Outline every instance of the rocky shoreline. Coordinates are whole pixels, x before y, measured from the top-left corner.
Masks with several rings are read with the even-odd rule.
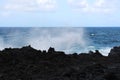
[[[97,50],[94,52],[90,51],[89,53],[83,53],[79,54],[75,53],[71,54],[65,54],[64,52],[60,51],[55,51],[55,49],[50,47],[47,51],[43,50],[45,51],[37,50],[35,49],[30,46],[24,46],[26,47],[18,48],[5,48],[4,50],[0,51],[0,80],[120,80],[120,47],[115,47],[112,49],[111,50],[108,56],[104,56]]]

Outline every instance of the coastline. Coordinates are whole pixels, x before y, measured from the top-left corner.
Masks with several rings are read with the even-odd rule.
[[[66,54],[62,51],[55,51],[55,49],[51,47],[47,50],[49,51],[43,50],[44,51],[34,49],[30,46],[25,46],[21,48],[5,48],[4,50],[0,51],[0,79],[2,80],[6,79],[4,80],[120,80],[120,71],[119,73],[120,67],[120,47],[115,47],[112,49],[111,50],[108,56],[103,56],[97,49],[95,52],[91,51],[88,52],[90,53],[83,53],[79,54],[75,53],[71,54]]]

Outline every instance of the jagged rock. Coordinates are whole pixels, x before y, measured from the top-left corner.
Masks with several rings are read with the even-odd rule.
[[[118,57],[120,57],[120,45],[118,48],[117,46],[112,49],[111,50],[108,56],[111,57],[115,57],[113,56]]]
[[[89,51],[89,54],[94,54],[94,52],[93,51]]]
[[[55,53],[55,49],[51,47],[48,49],[48,53]]]
[[[30,46],[24,46],[26,47],[18,48],[7,48],[1,51],[0,52],[0,80],[120,80],[120,60],[119,56],[116,56],[114,59],[109,57],[110,56],[114,55],[119,55],[120,49],[120,47],[115,47],[112,49],[108,57],[104,56],[97,50],[94,52],[90,51],[89,54],[85,53],[86,54],[76,54],[78,53],[70,54],[65,54],[64,52],[60,51],[55,51],[55,49],[51,47],[47,50],[49,51],[43,50],[44,51],[34,49]],[[116,58],[117,57],[117,58],[117,62],[116,59]],[[112,74],[113,73],[115,74]]]
[[[103,55],[98,51],[100,50],[95,50],[95,52],[91,51],[90,50],[88,54],[95,57],[103,57]]]
[[[97,56],[104,56],[98,51],[100,50],[95,50],[95,53],[93,53]]]
[[[31,45],[27,45],[29,46],[25,46],[21,48],[21,50],[25,50],[26,51],[28,50],[33,51],[37,49],[32,48]]]

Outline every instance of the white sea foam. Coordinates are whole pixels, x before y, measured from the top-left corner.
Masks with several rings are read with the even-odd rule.
[[[98,50],[105,56],[109,56],[108,55],[110,52],[111,48],[109,47],[104,47]]]
[[[40,28],[36,28],[29,31],[31,32],[29,33],[30,35],[27,41],[28,44],[32,44],[30,45],[37,49],[43,49],[41,50],[47,49],[51,46],[56,48],[58,50],[69,50],[76,46],[77,45],[79,45],[79,48],[83,48],[87,46],[88,42],[86,38],[85,40],[85,32],[83,28],[77,28],[79,29],[73,28],[54,28],[56,29],[52,28],[51,29],[49,28],[44,28],[41,30]]]
[[[89,46],[89,44],[93,44],[91,40],[86,36],[86,33],[84,28],[30,28],[30,29],[26,31],[28,32],[23,32],[19,30],[12,30],[15,32],[12,32],[6,35],[8,39],[6,41],[5,38],[6,37],[0,36],[0,49],[3,49],[9,47],[20,47],[28,45],[30,45],[36,49],[46,50],[50,47],[55,47],[56,50],[61,50],[66,52],[67,53],[73,53],[75,52],[80,53],[84,52],[86,53],[91,50],[94,51],[97,49],[104,55],[107,56],[110,51],[111,48],[108,47],[104,48],[106,47],[99,48],[99,49],[94,46]],[[8,35],[10,36],[7,36]]]
[[[100,48],[93,46],[86,46],[86,48],[84,48],[78,51],[78,53],[82,53],[80,52],[85,53],[89,53],[87,52],[91,51],[95,52],[95,50],[99,50],[100,53],[105,56],[108,56],[109,52],[110,54],[111,47],[98,47]]]
[[[86,38],[85,37],[85,32],[83,28],[31,28],[30,31],[29,29],[25,35],[24,32],[17,30],[12,30],[14,31],[4,36],[11,35],[6,38],[8,38],[6,41],[5,37],[1,36],[0,37],[0,49],[3,49],[7,47],[21,47],[26,45],[30,45],[35,48],[38,49],[46,50],[47,49],[51,46],[56,48],[58,50],[69,50],[76,46],[77,45],[79,45],[79,48],[83,48],[87,46],[88,42]]]

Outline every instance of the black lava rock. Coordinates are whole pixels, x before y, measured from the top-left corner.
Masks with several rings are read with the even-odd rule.
[[[5,48],[4,50],[0,51],[0,80],[120,80],[120,60],[119,56],[120,51],[120,47],[114,47],[109,54],[109,56],[104,56],[97,50],[94,52],[90,51],[89,53],[76,54],[78,53],[70,54],[65,54],[64,52],[60,51],[55,51],[55,49],[51,47],[47,50],[49,51],[43,50],[44,51],[34,49],[30,46],[31,45],[20,48]],[[113,57],[114,55],[114,59]]]

